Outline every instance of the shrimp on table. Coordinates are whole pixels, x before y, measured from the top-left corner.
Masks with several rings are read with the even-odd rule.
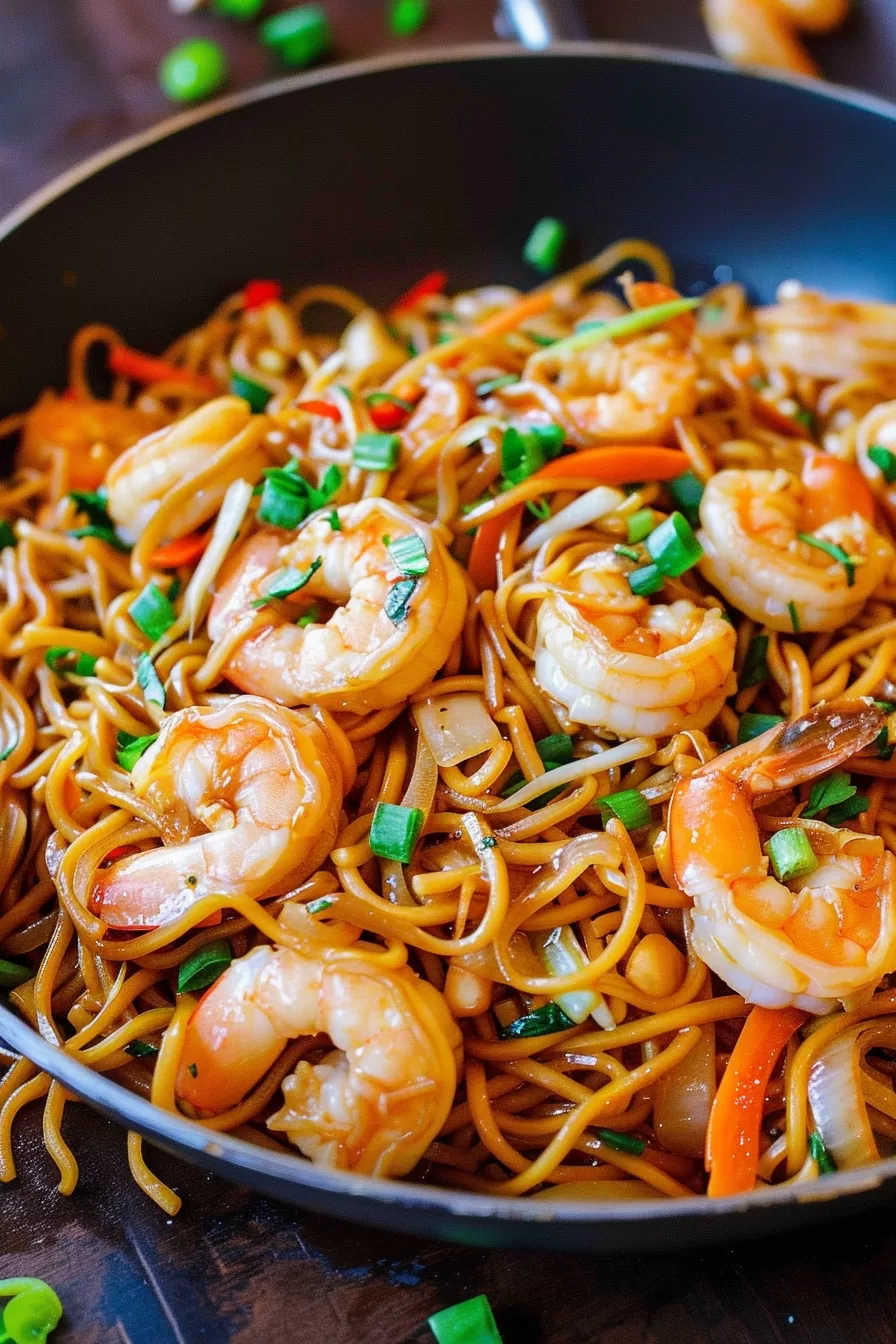
[[[55,455],[61,452],[66,458],[66,486],[71,489],[94,490],[102,483],[111,463],[140,439],[160,428],[164,422],[163,417],[154,413],[106,401],[60,398],[49,392],[41,397],[26,417],[17,456],[18,466],[45,470],[52,466]]]
[[[351,749],[334,723],[325,728],[309,713],[288,710],[254,697],[240,697],[220,707],[189,707],[167,717],[157,740],[134,765],[131,778],[135,794],[149,803],[159,818],[163,846],[124,858],[98,871],[89,904],[93,912],[113,928],[152,928],[179,918],[198,900],[210,894],[242,894],[255,899],[285,893],[320,866],[336,840],[343,797],[353,782],[354,764]]]
[[[246,402],[239,397],[225,396],[210,401],[177,422],[137,442],[112,465],[106,477],[108,511],[125,541],[136,542],[165,499],[175,488],[187,486],[165,539],[169,541],[188,534],[215,514],[229,486],[238,478],[256,479],[271,460],[262,442],[266,423],[262,417],[253,416]],[[207,478],[203,474],[219,453],[228,446],[233,449]]]
[[[573,570],[562,589],[544,598],[537,617],[535,676],[542,688],[567,708],[573,721],[602,728],[622,736],[669,736],[685,728],[703,728],[711,722],[735,687],[733,669],[736,641],[735,631],[716,608],[703,608],[686,599],[654,604],[632,593],[623,561],[609,550],[587,558]]]
[[[679,887],[694,899],[690,917],[694,948],[703,961],[735,991],[767,1008],[793,1005],[811,1013],[825,1013],[841,1002],[868,995],[883,975],[896,969],[896,862],[879,837],[817,824],[802,829],[818,864],[810,873],[783,884],[770,874],[754,809],[760,803],[837,768],[874,741],[886,718],[869,699],[819,705],[803,718],[777,727],[742,746],[724,753],[677,783],[669,809],[669,832],[674,876]]]
[[[758,336],[758,353],[763,362],[773,368],[781,368],[806,377],[829,382],[870,377],[889,386],[891,395],[896,394],[896,304],[835,299],[811,290],[804,290],[794,282],[787,282],[778,290],[778,304],[757,309],[755,314]]]
[[[874,500],[857,467],[821,452],[807,458],[801,479],[782,469],[777,471],[725,469],[708,481],[700,505],[701,572],[735,607],[757,621],[777,631],[833,631],[852,621],[891,569],[895,552],[888,541],[873,527]]]
[[[455,1094],[461,1034],[440,993],[408,968],[383,969],[361,956],[309,957],[283,947],[261,946],[232,964],[199,1004],[188,1023],[177,1082],[178,1100],[200,1115],[218,1114],[235,1105],[258,1083],[291,1039],[323,1033],[335,1047],[316,1065],[303,1060],[283,1083],[283,1108],[267,1122],[271,1129],[283,1132],[314,1163],[380,1176],[402,1176],[414,1167],[445,1121]]]
[[[432,527],[389,501],[373,498],[337,509],[339,528],[334,528],[327,513],[313,517],[288,541],[282,532],[261,531],[237,550],[223,570],[207,623],[212,640],[229,637],[235,624],[246,622],[246,633],[226,662],[223,674],[241,689],[288,705],[315,703],[329,709],[362,712],[393,706],[428,682],[442,666],[462,628],[468,602],[463,574]],[[306,578],[296,596],[336,606],[330,618],[298,626],[294,604],[252,606],[263,600],[278,577],[288,573]],[[403,570],[393,551],[398,543],[412,544],[419,541],[411,569]]]

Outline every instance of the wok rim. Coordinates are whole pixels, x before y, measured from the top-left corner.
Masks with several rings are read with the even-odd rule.
[[[838,1201],[873,1192],[896,1177],[896,1155],[867,1167],[833,1174],[820,1181],[777,1187],[711,1200],[702,1194],[680,1199],[656,1198],[627,1203],[507,1198],[424,1184],[413,1184],[319,1167],[297,1155],[262,1148],[229,1134],[212,1131],[182,1115],[164,1111],[43,1039],[26,1021],[0,1001],[0,1039],[86,1102],[188,1161],[221,1173],[217,1163],[227,1166],[227,1178],[240,1184],[242,1172],[252,1172],[289,1190],[310,1189],[340,1198],[340,1214],[351,1219],[351,1198],[478,1222],[483,1220],[540,1225],[569,1224],[589,1226],[720,1218]],[[715,72],[733,80],[782,86],[896,122],[896,103],[860,90],[775,71],[738,69],[715,57],[647,45],[591,41],[562,42],[540,53],[503,43],[460,44],[420,51],[393,53],[273,79],[176,114],[95,153],[33,192],[0,220],[0,244],[34,216],[86,180],[118,162],[198,124],[246,106],[324,84],[411,67],[488,60],[547,60],[553,58],[631,61]]]

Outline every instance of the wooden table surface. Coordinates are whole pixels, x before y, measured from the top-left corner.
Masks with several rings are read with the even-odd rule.
[[[430,1312],[480,1292],[488,1292],[508,1344],[853,1344],[891,1344],[896,1334],[896,1218],[890,1210],[801,1235],[707,1252],[599,1259],[465,1249],[361,1229],[277,1205],[150,1151],[153,1164],[184,1196],[184,1212],[170,1221],[129,1184],[122,1131],[78,1105],[67,1112],[66,1133],[82,1162],[82,1186],[67,1202],[55,1193],[55,1169],[41,1147],[39,1114],[25,1115],[16,1133],[21,1178],[0,1192],[0,1277],[29,1273],[52,1281],[66,1304],[66,1320],[53,1339],[99,1344],[407,1344],[432,1339],[424,1323]],[[165,50],[189,34],[212,34],[228,48],[235,88],[273,73],[251,32],[202,15],[178,19],[163,0],[0,0],[0,214],[70,164],[167,114],[154,71]],[[816,45],[829,76],[888,94],[896,94],[896,7],[893,0],[860,0],[861,14],[844,33]],[[587,6],[594,36],[706,49],[695,0],[592,0]],[[381,0],[327,0],[342,56],[355,57],[401,45],[384,34]],[[434,0],[434,17],[414,45],[492,38],[490,0]]]

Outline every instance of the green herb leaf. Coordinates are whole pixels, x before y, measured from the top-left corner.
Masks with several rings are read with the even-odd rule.
[[[17,988],[33,978],[36,973],[34,969],[26,965],[0,958],[0,989],[11,990]]]
[[[396,627],[400,626],[406,619],[411,599],[417,585],[417,580],[413,578],[407,578],[398,581],[392,585],[385,600],[384,607],[385,614]]]
[[[89,677],[94,675],[98,659],[78,650],[61,646],[53,646],[47,650],[44,656],[44,660],[49,669],[61,676],[70,676]]]
[[[214,983],[232,962],[233,957],[231,945],[226,939],[216,939],[199,948],[182,963],[178,969],[177,992],[182,993],[204,990]]]
[[[157,732],[140,736],[134,736],[120,729],[117,735],[117,761],[122,768],[129,772],[144,753],[157,739],[159,735]]]
[[[550,1001],[536,1010],[517,1019],[506,1026],[500,1027],[499,1034],[502,1039],[511,1039],[528,1038],[546,1035],[566,1030],[575,1024],[556,1003]]]
[[[671,480],[668,485],[669,492],[681,512],[692,526],[697,526],[699,522],[699,507],[704,491],[704,485],[692,471],[687,471],[681,475]]]
[[[407,577],[421,577],[428,572],[430,564],[429,556],[422,540],[416,533],[409,533],[389,543],[387,548],[393,562],[400,573]]]
[[[837,827],[867,811],[870,806],[870,798],[866,795],[856,792],[851,798],[829,809],[826,820],[830,826]]]
[[[552,513],[550,502],[542,498],[537,500],[530,500],[526,502],[526,510],[534,516],[538,521],[542,522],[546,521],[550,518]]]
[[[333,509],[328,516],[328,520],[331,530],[339,532],[343,530],[340,518],[337,510]]]
[[[787,604],[793,630],[795,634],[801,632],[801,627],[798,612],[795,603],[790,600]]]
[[[235,396],[240,397],[248,402],[251,410],[255,413],[262,413],[265,409],[273,394],[271,389],[232,370],[230,380],[230,392]]]
[[[154,583],[150,581],[128,608],[129,613],[134,622],[144,635],[153,642],[157,641],[176,621],[177,614],[170,600]]]
[[[159,1047],[147,1042],[138,1039],[131,1042],[124,1047],[125,1052],[135,1058],[146,1058],[158,1055],[159,1051]]]
[[[0,551],[9,547],[15,547],[18,540],[11,524],[5,519],[0,519]]]
[[[76,539],[89,538],[97,538],[114,548],[124,553],[129,553],[132,549],[129,543],[125,542],[111,527],[91,525],[69,530],[68,535]]]
[[[640,1156],[644,1152],[646,1145],[643,1139],[635,1135],[608,1129],[596,1129],[596,1135],[604,1143],[618,1151]]]
[[[165,690],[148,653],[142,653],[136,662],[136,678],[144,693],[145,700],[149,703],[154,704],[161,708],[165,707],[166,695]]]
[[[808,533],[801,532],[797,534],[800,540],[824,552],[843,566],[846,573],[847,587],[853,586],[855,581],[855,565],[848,554],[840,546]]]
[[[13,742],[0,751],[0,764],[8,759],[9,759],[19,744],[19,740],[17,737]]]
[[[768,730],[785,722],[783,716],[748,712],[741,716],[738,728],[737,744],[740,745],[757,737]]]
[[[882,445],[872,445],[868,450],[868,457],[879,469],[882,473],[886,482],[891,483],[896,482],[896,454]]]
[[[768,680],[769,672],[767,657],[769,639],[768,635],[758,635],[752,639],[747,651],[739,683],[740,689],[747,689],[764,683]]]
[[[803,818],[816,818],[822,810],[851,798],[857,793],[857,788],[851,782],[850,774],[843,772],[836,772],[828,777],[815,782],[812,786],[807,804],[802,814]]]
[[[98,527],[114,531],[114,525],[108,513],[107,496],[104,490],[94,492],[70,491],[68,496],[76,505],[78,510],[86,515],[89,523]]]
[[[322,558],[316,557],[306,570],[288,568],[280,572],[271,583],[265,596],[252,602],[252,606],[257,609],[263,607],[276,599],[284,599],[305,587],[314,575],[322,566]]]

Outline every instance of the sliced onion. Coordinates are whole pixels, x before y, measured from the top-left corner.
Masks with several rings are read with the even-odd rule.
[[[667,1151],[691,1158],[702,1159],[704,1155],[706,1132],[716,1091],[715,1030],[713,1023],[700,1028],[700,1040],[677,1065],[658,1081],[653,1114],[654,1129],[659,1143]],[[698,998],[710,998],[711,991],[708,985]]]
[[[492,751],[502,743],[500,731],[491,718],[482,695],[473,693],[459,693],[430,698],[413,706],[413,715],[418,728],[438,766],[454,766],[475,756]]]
[[[548,932],[538,932],[531,935],[532,944],[549,974],[558,976],[572,974],[588,966],[588,959],[571,928],[567,925],[558,927]],[[617,1024],[601,992],[590,989],[565,992],[552,998],[572,1022],[581,1023],[590,1015],[605,1030],[614,1030]]]
[[[555,515],[534,529],[519,546],[518,554],[523,557],[534,554],[545,542],[564,532],[584,526],[618,509],[625,502],[625,495],[617,489],[602,485],[594,488],[580,496]]]
[[[656,750],[656,742],[653,738],[639,737],[550,770],[530,781],[505,801],[490,808],[490,816],[522,807],[543,794],[549,789],[557,788],[591,775],[604,773],[612,768],[652,755]]]
[[[826,1147],[841,1170],[864,1166],[879,1159],[879,1154],[862,1092],[862,1081],[859,1038],[868,1025],[861,1024],[836,1036],[820,1055],[811,1068],[808,1085],[808,1094],[815,1122]]]
[[[181,620],[188,620],[191,638],[202,616],[205,606],[211,595],[212,585],[240,528],[252,497],[253,485],[239,478],[228,487],[216,519],[210,542],[202,556],[185,592]]]
[[[373,309],[364,309],[353,318],[343,331],[340,344],[345,356],[345,370],[351,374],[365,373],[372,384],[397,369],[407,361],[406,349],[391,337],[379,315]]]
[[[438,779],[438,773],[436,763],[426,742],[422,736],[418,739],[414,769],[400,804],[408,808],[419,808],[428,817],[433,805]],[[399,862],[391,859],[381,861],[383,892],[394,904],[412,905],[417,903],[406,882],[403,865]]]

